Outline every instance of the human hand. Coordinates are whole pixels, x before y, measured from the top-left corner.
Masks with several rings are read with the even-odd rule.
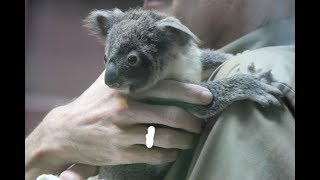
[[[73,102],[67,105],[59,107],[50,112],[40,125],[36,129],[34,133],[39,140],[38,143],[33,143],[34,148],[40,143],[41,152],[42,156],[49,154],[53,157],[60,157],[55,159],[56,164],[60,166],[72,163],[79,164],[85,164],[97,166],[122,164],[139,163],[157,164],[174,161],[177,156],[178,149],[188,149],[192,147],[192,141],[193,133],[199,133],[201,130],[201,121],[185,112],[181,109],[176,107],[149,105],[144,104],[134,101],[130,101],[116,91],[107,87],[104,83],[103,78],[103,73],[92,86]],[[177,90],[185,90],[186,94],[192,94],[193,98],[180,92],[176,98],[190,102],[199,103],[199,98],[194,98],[202,92],[193,85],[185,87],[181,83],[175,84],[170,83],[170,87]],[[150,149],[140,145],[145,144],[145,135],[147,128],[146,124],[163,124],[169,128],[157,128],[154,140],[154,147]],[[164,96],[163,91],[157,91],[161,94],[154,92],[145,94],[145,95]],[[169,98],[176,92],[171,89],[169,93],[167,88],[167,95]],[[31,135],[26,139],[26,144],[36,138]],[[29,157],[26,149],[26,167]],[[183,132],[168,127],[178,128],[184,130]],[[198,93],[190,93],[194,91]],[[46,162],[38,163],[42,164]]]

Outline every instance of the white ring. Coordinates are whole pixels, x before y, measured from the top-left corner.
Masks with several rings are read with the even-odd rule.
[[[154,140],[155,128],[154,126],[150,126],[148,129],[148,133],[146,135],[146,145],[149,149],[150,148],[153,146]]]

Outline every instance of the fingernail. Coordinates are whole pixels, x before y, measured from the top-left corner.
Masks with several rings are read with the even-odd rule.
[[[211,92],[209,91],[203,91],[201,94],[200,100],[202,100],[200,101],[206,104],[208,104],[212,102],[213,98],[213,96]]]

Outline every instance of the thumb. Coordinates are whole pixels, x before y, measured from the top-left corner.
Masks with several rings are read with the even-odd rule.
[[[70,168],[62,172],[59,177],[62,180],[85,180],[90,177],[98,174],[98,167],[94,166],[87,165],[81,164],[75,164]]]

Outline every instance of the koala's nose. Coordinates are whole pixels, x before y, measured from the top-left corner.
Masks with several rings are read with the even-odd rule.
[[[117,83],[118,79],[118,74],[116,66],[114,63],[109,63],[106,68],[105,77],[105,82],[108,86],[112,87],[116,87],[116,88],[120,86],[118,82]]]

